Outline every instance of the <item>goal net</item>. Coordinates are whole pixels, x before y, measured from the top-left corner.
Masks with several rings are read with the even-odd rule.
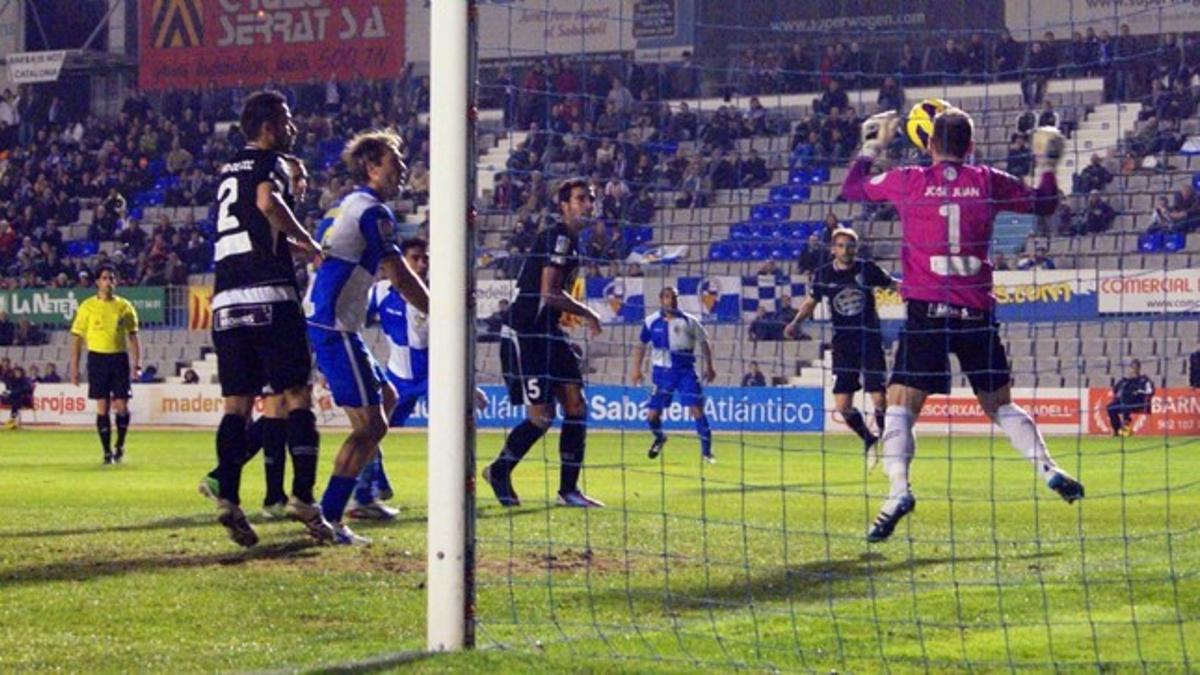
[[[560,225],[559,182],[577,176],[588,181],[597,198],[578,238],[578,271],[566,290],[603,320],[597,337],[580,320],[564,324],[581,357],[587,430],[581,489],[605,508],[558,507],[563,413],[511,474],[522,505],[502,508],[481,479],[474,518],[473,628],[475,645],[572,663],[639,669],[759,667],[787,670],[1046,669],[1189,669],[1200,637],[1200,546],[1198,542],[1200,393],[1188,379],[1188,356],[1200,349],[1200,199],[1194,195],[1200,134],[1195,84],[1200,65],[1200,13],[1189,3],[974,1],[873,2],[527,0],[478,4],[476,168],[477,249],[475,378],[489,396],[475,441],[478,468],[493,462],[526,412],[507,398],[500,357],[521,269],[538,260],[538,233]],[[1015,403],[1033,418],[1059,468],[1086,485],[1086,499],[1065,504],[985,413],[955,360],[950,393],[930,396],[919,417],[910,481],[920,505],[884,542],[868,543],[867,532],[890,491],[884,467],[871,469],[834,391],[839,339],[831,321],[835,303],[867,300],[824,293],[797,334],[784,328],[803,309],[843,227],[856,232],[858,257],[903,280],[905,247],[938,243],[906,240],[897,207],[841,199],[866,116],[940,98],[972,115],[975,163],[1006,171],[1038,187],[1030,135],[1050,125],[1066,135],[1057,211],[1043,216],[999,208],[989,239],[997,322]],[[674,387],[632,361],[648,334],[667,286],[706,332],[716,374],[698,403],[683,383],[661,413],[666,443],[652,460],[651,395]],[[894,288],[870,289],[880,324],[858,326],[881,337],[889,377],[906,307]],[[928,162],[902,129],[873,171]],[[850,399],[869,435],[880,435],[873,396],[859,390]],[[1116,386],[1142,375],[1154,394]],[[668,322],[663,345],[689,345]],[[703,427],[711,428],[711,462],[702,455]],[[698,346],[696,370],[703,381],[706,362]]]

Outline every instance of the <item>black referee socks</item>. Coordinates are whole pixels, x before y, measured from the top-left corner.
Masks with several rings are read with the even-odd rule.
[[[105,457],[111,456],[111,422],[110,418],[107,414],[101,415],[98,414],[96,418],[96,426]]]
[[[127,411],[126,413],[119,413],[115,414],[115,419],[117,430],[117,440],[116,447],[119,449],[124,449],[126,437],[130,422],[131,416]]]

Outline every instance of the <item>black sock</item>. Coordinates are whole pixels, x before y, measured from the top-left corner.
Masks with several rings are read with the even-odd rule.
[[[885,421],[885,410],[877,407],[874,413],[875,420],[879,434],[882,434],[883,432]]]
[[[1110,424],[1114,433],[1119,432],[1122,427],[1121,415],[1113,410],[1109,410],[1108,413]]]
[[[218,428],[216,440],[218,463],[217,473],[220,497],[234,504],[240,504],[239,489],[246,444],[246,435],[247,419],[238,415],[226,413],[222,418]]]
[[[96,418],[96,426],[105,457],[111,455],[111,421],[107,414],[102,415],[98,414]]]
[[[309,505],[314,502],[313,489],[316,481],[319,447],[319,437],[315,414],[310,410],[291,410],[286,421],[286,437],[288,449],[292,459],[294,475],[292,490],[293,496]]]
[[[263,504],[270,505],[286,501],[286,494],[284,490],[284,479],[287,453],[288,423],[286,419],[262,417],[255,423],[259,425],[259,436],[262,442],[266,485],[266,494]],[[253,436],[252,430],[255,425],[251,425],[251,436]]]
[[[585,418],[568,418],[564,419],[560,440],[560,493],[572,492],[578,489],[578,480],[583,466],[587,427]]]
[[[126,436],[128,431],[131,415],[128,413],[119,413],[115,415],[115,419],[117,430],[117,440],[116,447],[120,449],[124,449]]]
[[[507,438],[504,447],[494,463],[497,468],[509,474],[514,469],[533,445],[546,433],[546,429],[539,427],[527,419],[522,422],[512,429]]]
[[[865,443],[874,437],[866,425],[862,415],[856,408],[852,408],[842,414],[846,423]]]

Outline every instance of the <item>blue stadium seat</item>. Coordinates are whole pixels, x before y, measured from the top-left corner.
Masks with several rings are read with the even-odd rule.
[[[823,183],[829,181],[831,176],[830,167],[827,165],[809,167],[808,171],[809,183],[816,184]]]
[[[777,243],[771,250],[771,259],[778,261],[788,260],[793,258],[792,251],[792,247],[786,243]]]
[[[778,224],[771,222],[765,222],[763,223],[759,223],[755,228],[753,238],[758,239],[772,239],[776,237]]]
[[[772,255],[772,248],[770,244],[766,242],[757,242],[747,245],[743,245],[743,249],[748,247],[745,258],[749,260],[758,261],[764,261],[769,259]]]
[[[785,224],[784,231],[782,238],[802,241],[806,240],[811,232],[809,224],[805,222],[790,222]]]
[[[91,240],[72,240],[63,242],[63,254],[67,256],[77,257],[86,256],[92,256],[97,254],[99,250],[99,242]]]
[[[752,238],[755,226],[755,224],[751,222],[747,222],[743,223],[737,223],[731,226],[730,235],[731,239],[738,240]]]
[[[807,168],[794,168],[789,173],[788,184],[807,184],[811,182],[811,170]]]
[[[751,214],[751,220],[755,222],[772,221],[784,221],[788,219],[790,215],[790,206],[786,204],[760,204],[752,207]]]
[[[747,247],[740,243],[735,243],[731,242],[729,245],[729,255],[728,259],[731,261],[742,261],[747,259]]]
[[[1192,180],[1192,184],[1195,189],[1200,190],[1200,172],[1196,172],[1198,173],[1193,174]]]
[[[1140,236],[1138,240],[1138,249],[1143,252],[1153,253],[1162,251],[1164,247],[1164,236],[1162,232],[1150,232]]]
[[[1173,232],[1164,235],[1163,240],[1163,250],[1170,252],[1176,252],[1186,248],[1186,234],[1182,232]]]
[[[730,257],[730,250],[728,242],[719,242],[713,244],[709,250],[709,261],[720,262],[728,260]]]
[[[787,204],[806,201],[810,195],[810,188],[806,185],[789,185],[791,184],[772,187],[769,194],[769,200],[774,203],[781,204]]]

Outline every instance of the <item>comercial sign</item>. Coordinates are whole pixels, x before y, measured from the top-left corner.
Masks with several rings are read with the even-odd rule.
[[[1200,313],[1200,269],[1181,269],[1159,270],[1128,270],[1110,273],[1102,272],[1098,284],[1098,309],[1101,314],[1155,314]]]

